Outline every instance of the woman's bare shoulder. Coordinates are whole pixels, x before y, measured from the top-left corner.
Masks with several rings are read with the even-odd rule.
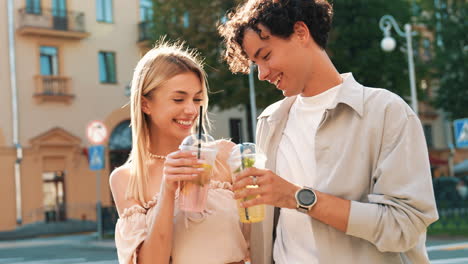
[[[126,186],[127,185],[130,178],[130,166],[129,164],[125,164],[113,170],[109,178],[109,183],[112,190],[115,186],[116,187],[124,185]]]
[[[125,208],[129,208],[140,203],[132,199],[126,199],[127,188],[130,180],[131,172],[131,168],[127,163],[122,166],[117,168],[111,173],[109,181],[111,191],[120,216]]]

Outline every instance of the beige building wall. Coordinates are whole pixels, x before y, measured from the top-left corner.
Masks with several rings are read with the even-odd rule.
[[[15,192],[14,171],[15,153],[13,149],[11,148],[0,147],[0,182],[1,180],[0,189],[0,199],[2,202],[2,215],[0,218],[0,231],[14,228],[16,222],[15,218],[16,214],[15,199]]]
[[[230,119],[241,119],[242,127],[243,139],[246,140],[248,139],[248,126],[246,116],[246,112],[243,107],[241,107],[230,109],[224,111],[220,111],[217,107],[211,109],[209,116],[212,123],[212,128],[211,135],[216,139],[222,139],[220,138],[229,139],[231,136],[230,127]]]
[[[3,131],[1,127],[0,129],[0,146],[4,146],[6,144],[4,134],[3,136]]]
[[[65,171],[64,183],[67,218],[95,220],[96,184],[96,172],[89,170],[84,148],[88,146],[85,133],[86,125],[93,120],[102,120],[107,124],[110,134],[117,124],[129,118],[128,108],[120,108],[129,101],[125,94],[125,87],[131,80],[134,68],[140,56],[140,49],[137,44],[139,1],[115,0],[113,8],[114,22],[109,24],[96,21],[95,1],[67,1],[68,11],[85,13],[85,26],[89,36],[81,40],[42,35],[23,35],[16,31],[16,60],[19,114],[20,142],[24,149],[21,165],[22,220],[24,224],[44,220],[43,196],[43,173],[48,172]],[[0,169],[1,173],[0,198],[4,204],[0,221],[0,231],[9,230],[16,228],[16,210],[14,172],[16,153],[12,147],[11,96],[8,48],[7,0],[0,0],[0,78]],[[69,102],[38,102],[34,96],[36,88],[35,77],[40,74],[39,49],[42,44],[58,47],[59,75],[70,79],[74,99]],[[117,84],[101,84],[99,78],[98,51],[115,52]],[[106,169],[101,172],[101,200],[104,206],[111,204],[111,196],[108,185],[109,163],[107,158]],[[24,6],[26,1],[14,1],[15,19],[17,30],[21,21],[17,11]],[[42,0],[43,11],[50,8],[52,0]]]
[[[6,145],[12,145],[11,128],[11,96],[10,79],[9,56],[8,31],[7,8],[6,1],[0,0],[0,148]]]
[[[124,88],[131,80],[133,69],[139,59],[139,49],[136,44],[137,38],[138,1],[114,1],[114,24],[96,22],[95,3],[91,4],[87,1],[68,1],[68,7],[70,11],[85,12],[85,19],[86,31],[90,33],[89,37],[82,40],[65,40],[51,37],[17,36],[17,63],[21,69],[18,73],[18,86],[25,88],[20,90],[20,102],[22,115],[20,120],[21,132],[21,141],[23,142],[59,124],[73,134],[81,138],[86,143],[85,129],[89,121],[96,120],[105,120],[113,110],[122,106],[129,100],[124,94]],[[35,87],[33,78],[40,73],[39,58],[39,49],[41,45],[49,45],[58,47],[59,67],[59,75],[71,78],[72,93],[76,96],[70,104],[56,103],[37,103],[33,96]],[[100,84],[99,79],[98,51],[115,52],[117,84]],[[24,3],[16,0],[17,8],[22,7]],[[42,1],[46,4],[51,1]]]
[[[438,118],[433,121],[431,125],[432,125],[433,137],[433,144],[435,149],[443,149],[448,148],[447,137],[448,137],[452,136],[446,134],[453,132],[451,131],[447,131],[445,121],[443,118],[443,115],[441,111],[438,111]]]

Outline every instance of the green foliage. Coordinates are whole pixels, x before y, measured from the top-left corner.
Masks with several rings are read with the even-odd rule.
[[[403,30],[403,24],[410,21],[410,6],[408,0],[396,0],[392,1],[384,0],[333,0],[334,12],[333,24],[329,42],[329,53],[331,58],[339,72],[352,72],[355,78],[361,83],[366,86],[386,88],[402,96],[408,95],[410,91],[409,84],[407,57],[405,52],[400,51],[401,47],[406,46],[406,40],[402,38],[392,29],[392,36],[397,42],[397,48],[392,52],[384,52],[379,45],[383,37],[383,33],[379,27],[379,21],[382,16],[388,14],[392,15],[399,23],[400,28]]]
[[[422,15],[418,21],[425,24],[435,33],[435,40],[434,47],[435,55],[431,65],[433,71],[431,77],[436,80],[439,80],[439,88],[434,102],[435,106],[441,108],[448,113],[449,119],[463,118],[468,117],[468,89],[467,85],[468,79],[467,73],[468,57],[468,22],[466,19],[468,8],[468,3],[464,0],[454,0],[450,1],[442,0],[435,1],[429,0],[419,0]]]
[[[380,87],[388,89],[406,98],[410,93],[405,39],[399,36],[392,29],[392,35],[397,41],[397,47],[395,51],[388,53],[381,50],[380,45],[383,35],[379,27],[379,19],[386,14],[393,15],[402,29],[405,23],[412,23],[410,14],[412,10],[411,1],[405,0],[330,0],[334,6],[334,20],[329,42],[328,52],[339,72],[352,72],[357,80],[367,86]],[[224,109],[249,104],[249,93],[248,76],[242,75],[233,75],[221,58],[222,47],[221,40],[216,29],[226,12],[238,4],[242,0],[154,0],[154,17],[153,40],[159,39],[162,34],[173,40],[180,39],[185,40],[190,47],[197,48],[206,59],[205,61],[211,90],[210,105]],[[453,59],[450,68],[436,71],[445,73],[440,82],[443,87],[439,93],[441,99],[436,103],[440,106],[446,108],[458,105],[458,109],[450,112],[457,113],[465,113],[459,109],[468,104],[459,100],[455,102],[458,96],[466,94],[466,90],[446,86],[447,84],[466,80],[466,75],[461,74],[466,64],[466,51],[460,56],[450,55]],[[282,98],[282,93],[266,82],[262,82],[255,78],[257,107],[262,108]],[[447,47],[459,37],[467,35],[458,33],[466,30],[466,22],[462,20],[456,25],[448,24],[444,29],[449,28],[445,43]],[[416,80],[428,78],[433,65],[419,60],[416,54]],[[432,0],[412,0],[419,2],[419,11],[430,8]],[[438,55],[435,61],[437,65],[442,65],[441,59],[446,55]],[[420,40],[416,37],[412,46],[417,47]],[[423,97],[423,93],[418,91],[419,98]],[[455,77],[453,69],[457,69]]]
[[[225,109],[249,104],[249,95],[248,76],[242,75],[234,75],[230,72],[226,63],[221,59],[222,47],[222,40],[217,31],[217,26],[221,21],[227,10],[231,9],[242,1],[236,0],[180,0],[176,1],[166,0],[154,0],[154,25],[152,37],[153,42],[166,34],[169,40],[184,40],[190,47],[198,49],[205,60],[205,70],[207,71],[211,94],[210,97],[210,107],[217,106],[221,109]],[[256,85],[257,107],[262,108],[281,97],[281,93],[277,92],[264,82],[262,84],[256,79]]]

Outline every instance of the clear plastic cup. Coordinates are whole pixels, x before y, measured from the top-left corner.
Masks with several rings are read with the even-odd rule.
[[[209,188],[218,149],[214,140],[210,135],[202,134],[200,141],[197,135],[191,135],[185,138],[179,148],[180,150],[184,151],[199,152],[200,156],[200,159],[206,162],[197,166],[205,169],[196,179],[189,181],[183,181],[180,183],[179,198],[178,198],[180,210],[188,212],[203,212],[206,208],[206,203],[208,191]]]
[[[233,181],[234,181],[238,174],[244,170],[250,167],[255,167],[261,169],[265,168],[266,156],[262,153],[257,152],[255,144],[251,143],[242,143],[244,144],[239,144],[234,147],[228,160],[229,165],[232,173]],[[254,223],[263,221],[265,213],[265,207],[263,204],[250,207],[246,208],[243,208],[239,205],[243,202],[256,198],[256,196],[250,196],[243,199],[237,200],[239,217],[242,223]],[[258,188],[258,185],[249,185],[245,188],[251,189]]]

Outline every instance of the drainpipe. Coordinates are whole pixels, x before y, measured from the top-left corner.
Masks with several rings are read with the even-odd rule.
[[[23,157],[22,152],[22,147],[20,143],[19,136],[19,125],[18,102],[18,94],[16,80],[16,69],[15,46],[14,16],[14,0],[8,0],[7,12],[8,20],[9,51],[10,73],[10,78],[12,94],[12,108],[13,130],[13,144],[16,150],[15,170],[15,179],[16,201],[16,222],[19,227],[22,223],[21,181],[21,162]]]

